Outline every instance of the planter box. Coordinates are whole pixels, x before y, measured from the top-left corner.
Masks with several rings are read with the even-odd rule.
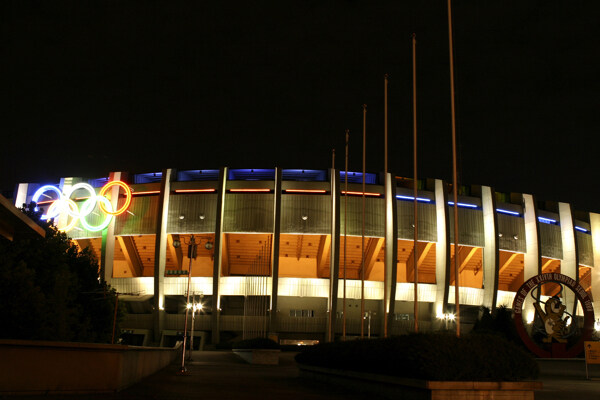
[[[445,399],[460,400],[506,399],[527,400],[534,400],[534,390],[542,390],[542,383],[537,381],[507,382],[452,381],[431,381],[396,377],[351,371],[330,369],[299,364],[300,375],[306,378],[315,379],[329,383],[339,384],[349,388],[365,392],[374,393],[390,399],[425,399],[440,400]]]
[[[279,357],[280,349],[234,349],[233,352],[247,362],[251,364],[276,365],[279,363]]]

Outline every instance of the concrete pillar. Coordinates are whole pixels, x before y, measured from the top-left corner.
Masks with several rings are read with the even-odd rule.
[[[110,284],[112,280],[114,265],[115,239],[115,232],[114,234],[116,218],[112,218],[110,224],[102,232],[101,259],[101,278],[108,284]],[[119,188],[120,187],[116,186],[111,189],[111,204],[114,210],[118,210]],[[109,181],[116,181],[122,179],[122,172],[111,172],[109,175]]]
[[[579,267],[577,250],[577,246],[575,238],[575,234],[574,223],[570,204],[558,202],[561,233],[563,258],[561,262],[561,274],[568,276],[579,283]],[[567,312],[568,311],[575,315],[576,307],[575,303],[576,299],[575,295],[570,289],[563,292]]]
[[[333,341],[335,337],[335,328],[337,316],[338,289],[339,277],[339,258],[340,236],[340,212],[339,207],[340,201],[339,182],[340,178],[338,170],[330,169],[331,193],[331,240],[330,263],[330,283],[328,301],[328,319],[326,337],[326,341]]]
[[[272,279],[270,310],[270,333],[277,334],[278,330],[278,286],[279,264],[280,234],[281,206],[282,178],[282,172],[281,168],[276,168],[274,191],[274,205],[273,209],[274,217],[272,249],[271,261]]]
[[[20,183],[17,187],[15,198],[14,206],[18,208],[20,208],[24,206],[24,204],[27,204],[27,197],[28,193],[29,185],[28,183]]]
[[[482,207],[484,235],[483,264],[483,306],[488,308],[492,311],[495,309],[497,297],[498,281],[499,244],[497,230],[497,218],[495,202],[495,193],[493,189],[487,186],[482,186]]]
[[[62,194],[65,195],[65,193],[70,191],[73,186],[81,181],[81,178],[70,177],[65,178],[60,179],[59,187]],[[64,211],[59,214],[55,220],[56,226],[65,226],[67,223],[69,218],[68,213]]]
[[[436,217],[437,229],[436,258],[436,297],[434,305],[434,311],[437,316],[447,311],[449,285],[450,263],[450,236],[449,231],[450,227],[447,210],[447,200],[446,185],[442,180],[436,179],[435,184]]]
[[[214,257],[213,264],[213,286],[211,324],[212,331],[211,340],[212,345],[220,343],[220,282],[222,266],[223,232],[224,210],[227,176],[228,169],[225,167],[220,169],[217,203],[215,230]]]
[[[590,221],[593,250],[593,267],[591,273],[591,287],[592,297],[594,300],[593,305],[596,318],[600,318],[600,294],[600,214],[594,213],[590,213]]]
[[[385,175],[385,264],[384,268],[385,280],[385,303],[381,302],[383,306],[381,312],[383,316],[387,315],[387,337],[391,334],[390,330],[392,326],[393,317],[395,310],[395,302],[397,282],[397,250],[398,240],[397,217],[397,206],[395,176],[387,172]],[[381,331],[386,333],[386,319],[382,318],[383,327]]]
[[[536,275],[540,274],[541,264],[541,244],[539,240],[539,227],[538,223],[537,210],[534,197],[528,194],[523,194],[523,213],[525,229],[526,252],[524,256],[524,282]],[[533,305],[530,301],[526,301],[523,307],[523,314],[528,322],[532,320],[535,312]]]
[[[164,327],[164,280],[167,252],[167,233],[169,201],[172,169],[166,169],[162,171],[162,177],[158,204],[156,236],[155,241],[154,274],[154,310],[153,314],[154,330],[154,342],[160,341],[162,332]],[[113,237],[112,243],[115,242]]]

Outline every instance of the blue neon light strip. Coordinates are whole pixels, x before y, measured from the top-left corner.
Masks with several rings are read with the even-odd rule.
[[[327,170],[316,170],[294,169],[282,169],[282,180],[305,181],[327,181]]]
[[[538,217],[539,222],[545,223],[548,224],[557,224],[557,221],[553,219],[542,217]]]
[[[397,199],[414,201],[414,197],[410,196],[396,195],[396,197]],[[430,203],[431,201],[431,199],[417,197],[417,201],[420,202],[425,202]]]
[[[457,202],[458,207],[471,208],[478,208],[478,206],[473,204]],[[448,204],[453,206],[454,204],[454,202],[449,201]]]
[[[348,171],[348,183],[362,183],[362,172],[356,172]],[[377,184],[377,175],[374,173],[365,173],[365,184]],[[345,171],[340,171],[340,182],[345,182]]]
[[[133,177],[133,183],[137,184],[150,183],[157,182],[161,182],[162,178],[162,172],[157,172],[155,173],[147,173],[135,174]]]
[[[228,179],[231,180],[275,180],[275,169],[230,169]]]
[[[518,216],[520,216],[520,213],[517,212],[504,209],[496,209],[497,212],[500,213],[511,215]]]
[[[581,232],[586,233],[591,233],[590,231],[584,228],[577,226],[575,226],[575,229]]]
[[[219,170],[187,170],[183,171],[177,171],[177,181],[217,181],[219,178]]]

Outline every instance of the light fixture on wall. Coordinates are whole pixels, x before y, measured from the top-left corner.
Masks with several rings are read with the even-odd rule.
[[[304,213],[301,217],[303,221],[306,221],[308,219],[308,215],[305,214]]]

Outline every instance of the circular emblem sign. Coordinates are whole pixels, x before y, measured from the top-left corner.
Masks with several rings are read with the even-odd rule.
[[[533,353],[542,358],[570,358],[578,356],[583,350],[584,341],[590,340],[594,327],[594,316],[592,300],[582,286],[573,279],[565,275],[557,273],[545,273],[533,277],[526,281],[518,290],[514,299],[513,306],[514,319],[518,333],[525,344]],[[576,321],[570,320],[571,316],[566,311],[566,307],[561,298],[556,295],[549,298],[544,302],[534,296],[535,291],[539,293],[542,286],[549,283],[555,283],[572,291],[583,308],[583,326],[578,334],[579,338],[575,342],[569,338],[577,327]],[[531,292],[530,300],[533,304],[538,321],[538,325],[544,325],[540,330],[541,343],[536,343],[528,333],[523,318],[523,305]]]

